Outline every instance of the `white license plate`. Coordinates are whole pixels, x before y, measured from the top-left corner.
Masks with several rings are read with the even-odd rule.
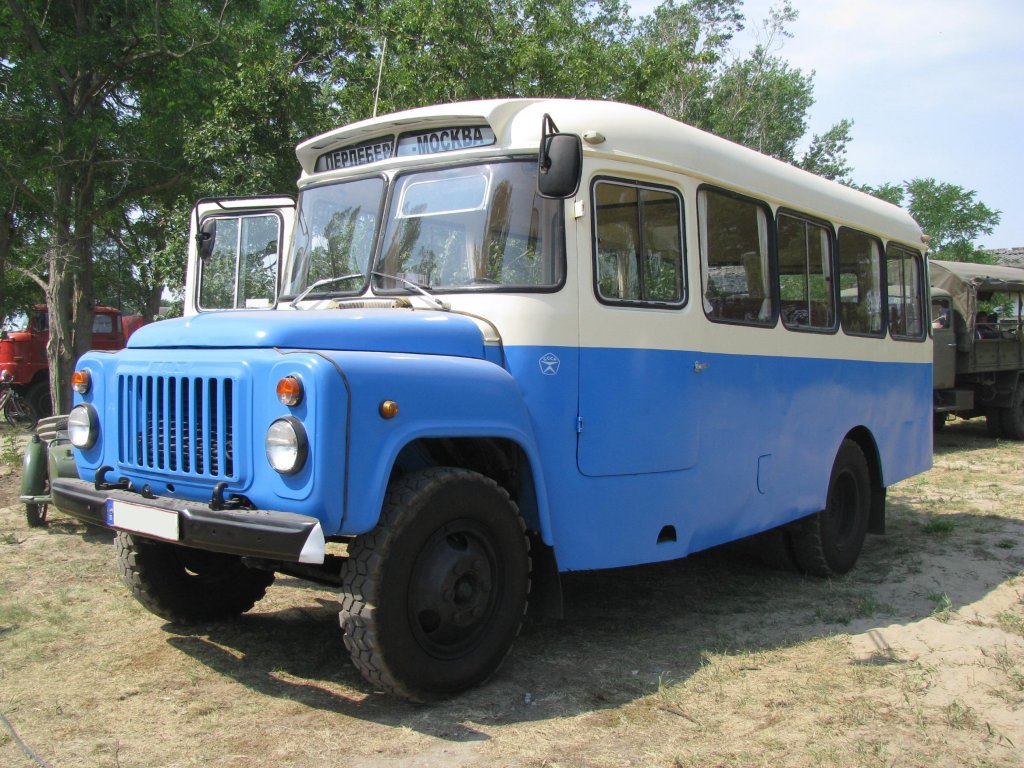
[[[109,498],[106,502],[106,524],[119,529],[140,533],[169,541],[180,541],[178,512]]]

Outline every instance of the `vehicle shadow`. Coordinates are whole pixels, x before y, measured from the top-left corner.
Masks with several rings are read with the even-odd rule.
[[[933,449],[935,455],[939,456],[967,451],[996,448],[1003,438],[989,436],[986,420],[983,416],[969,420],[957,419],[951,420],[941,429],[934,432]]]
[[[683,682],[703,667],[708,653],[743,654],[786,647],[838,633],[858,633],[895,624],[910,624],[942,610],[955,610],[978,601],[1011,576],[1024,570],[1024,522],[967,512],[943,515],[947,524],[937,531],[928,501],[907,497],[890,505],[890,526],[886,536],[869,536],[858,567],[842,578],[824,580],[770,569],[733,549],[718,549],[673,562],[611,571],[564,574],[565,619],[527,622],[506,664],[487,685],[429,706],[415,706],[375,691],[352,666],[343,645],[331,591],[302,590],[310,599],[300,607],[248,616],[187,634],[167,624],[168,643],[186,655],[260,693],[302,702],[306,706],[456,741],[486,740],[486,725],[540,721],[614,708],[657,692],[662,684]]]

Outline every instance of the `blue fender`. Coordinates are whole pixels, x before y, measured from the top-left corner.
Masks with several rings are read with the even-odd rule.
[[[522,450],[530,467],[536,499],[536,519],[526,522],[538,530],[546,544],[552,540],[543,468],[529,412],[517,382],[504,368],[485,360],[453,356],[368,353],[351,352],[330,354],[348,383],[350,393],[349,436],[350,446],[346,459],[345,511],[340,534],[361,534],[376,526],[391,472],[401,451],[413,441],[436,438],[497,438],[512,441]],[[398,414],[389,419],[381,415],[380,404],[387,399],[397,404]]]

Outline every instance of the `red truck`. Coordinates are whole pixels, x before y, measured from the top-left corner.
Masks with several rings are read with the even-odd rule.
[[[29,402],[37,418],[49,415],[52,409],[50,395],[46,347],[49,337],[47,308],[45,304],[34,304],[23,328],[0,333],[0,370],[5,370],[13,376],[13,385]],[[141,315],[124,316],[118,309],[98,305],[95,309],[92,333],[92,349],[115,350],[123,348],[131,334],[144,323]]]

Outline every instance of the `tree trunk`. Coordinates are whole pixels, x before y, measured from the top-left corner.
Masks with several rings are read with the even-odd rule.
[[[7,315],[6,271],[13,238],[14,206],[13,201],[0,219],[0,321],[4,320]]]
[[[68,413],[72,404],[71,375],[79,357],[91,347],[93,314],[92,225],[89,216],[94,199],[94,188],[90,182],[91,174],[74,175],[63,169],[55,174],[54,189],[55,224],[49,256],[49,280],[46,295],[49,318],[49,336],[47,350],[52,402],[54,413]]]

